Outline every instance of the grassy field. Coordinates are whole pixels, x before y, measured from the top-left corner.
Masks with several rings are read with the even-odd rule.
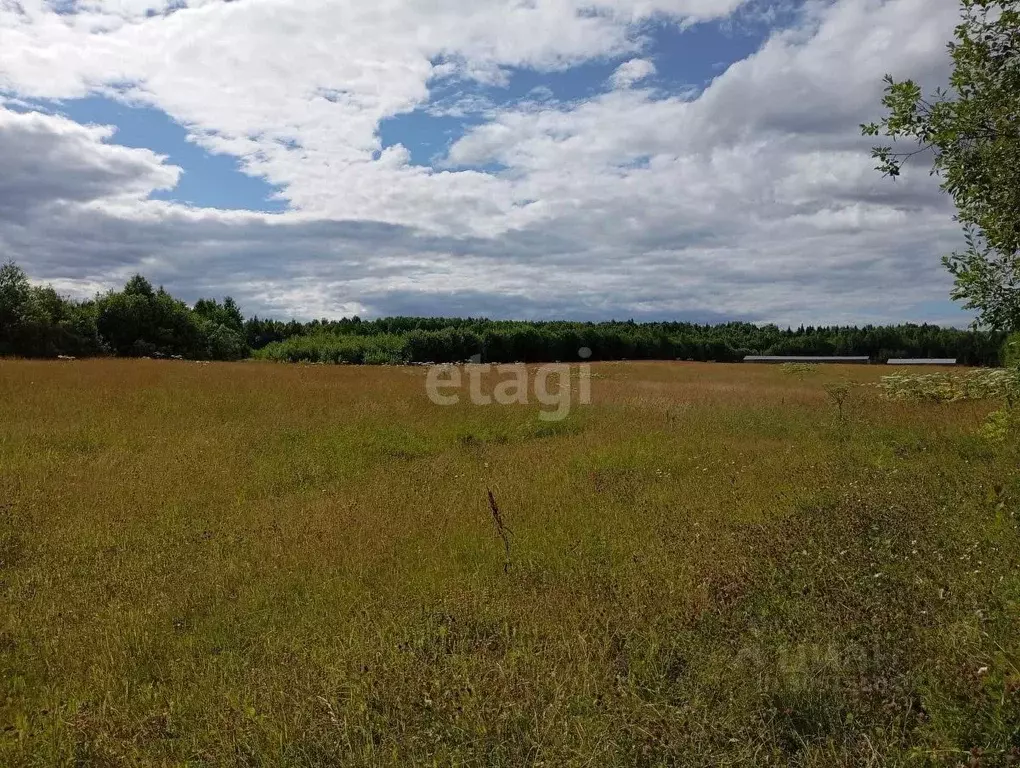
[[[437,406],[427,400],[422,369],[100,360],[65,363],[0,361],[0,766],[321,766],[1010,765],[1020,756],[1020,449],[978,434],[992,403],[918,404],[885,402],[872,387],[854,387],[839,417],[836,381],[874,382],[884,370],[866,367],[790,372],[771,367],[669,363],[609,363],[593,366],[593,403],[560,422],[540,421],[537,406]],[[509,532],[509,563],[488,502],[490,489]]]

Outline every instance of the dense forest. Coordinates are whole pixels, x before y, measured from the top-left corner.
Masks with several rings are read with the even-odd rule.
[[[637,323],[633,321],[586,323],[559,321],[508,321],[473,318],[431,318],[397,317],[363,321],[357,317],[307,322],[246,318],[233,300],[202,299],[192,307],[137,275],[119,291],[111,291],[81,303],[59,295],[52,287],[32,285],[23,270],[11,262],[0,267],[0,355],[43,358],[97,356],[175,357],[203,360],[237,360],[249,357],[292,362],[367,364],[464,361],[479,355],[483,362],[515,362],[580,361],[579,351],[586,347],[592,360],[671,359],[730,362],[751,354],[804,355],[866,355],[878,363],[892,357],[950,357],[971,365],[999,365],[1006,334],[989,331],[970,331],[927,325],[786,328],[741,322],[707,325],[682,322]]]

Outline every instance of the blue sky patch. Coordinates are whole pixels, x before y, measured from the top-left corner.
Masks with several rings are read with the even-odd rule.
[[[655,22],[647,25],[642,32],[646,45],[644,51],[625,56],[590,60],[558,71],[540,71],[524,68],[505,68],[506,84],[487,85],[454,77],[441,78],[430,83],[429,105],[380,121],[379,134],[383,149],[400,144],[409,150],[412,164],[431,168],[444,157],[451,146],[473,128],[486,122],[492,111],[530,102],[574,103],[595,98],[611,89],[610,78],[622,63],[632,58],[647,58],[655,64],[657,72],[639,84],[669,93],[700,92],[732,63],[750,55],[759,48],[770,32],[769,25],[757,23],[705,23],[683,28],[674,23]],[[497,164],[476,169],[492,173],[502,169]]]
[[[50,103],[53,110],[83,124],[115,125],[118,130],[109,141],[123,146],[148,149],[168,157],[168,163],[182,167],[183,172],[175,189],[154,192],[151,197],[200,207],[278,212],[287,209],[287,201],[271,199],[278,190],[266,181],[243,173],[236,158],[226,155],[212,154],[193,142],[188,141],[186,129],[160,110],[142,106],[131,106],[103,97],[84,98]]]
[[[446,152],[453,143],[462,137],[473,126],[481,124],[483,120],[477,115],[462,117],[432,114],[426,109],[416,109],[414,111],[383,120],[379,126],[379,134],[383,149],[400,144],[409,150],[412,164],[425,167],[432,167]]]

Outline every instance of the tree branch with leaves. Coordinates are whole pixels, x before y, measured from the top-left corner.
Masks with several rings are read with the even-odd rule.
[[[890,177],[899,177],[905,164],[919,154],[931,154],[931,173],[941,178],[941,188],[953,198],[966,236],[966,250],[946,255],[942,261],[956,279],[952,297],[977,314],[977,324],[1004,330],[1020,330],[1020,0],[961,0],[961,20],[948,47],[954,65],[949,85],[926,98],[917,82],[887,77],[883,105],[888,113],[878,122],[861,125],[863,135],[890,138],[895,145],[876,146],[872,151],[879,171]],[[909,142],[911,149],[897,152],[896,142]]]

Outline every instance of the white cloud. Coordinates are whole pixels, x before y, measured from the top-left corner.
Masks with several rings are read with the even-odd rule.
[[[165,158],[145,149],[131,149],[108,142],[114,135],[114,128],[107,126],[84,126],[62,117],[35,112],[21,113],[13,111],[0,104],[0,211],[21,213],[33,207],[72,202],[85,203],[101,200],[142,201],[154,191],[174,188],[182,169],[165,164]]]
[[[645,59],[632,59],[621,64],[610,78],[610,82],[614,88],[628,88],[640,81],[656,73],[656,67],[652,61]]]
[[[957,16],[954,0],[842,0],[807,3],[797,27],[775,33],[756,54],[731,65],[700,94],[675,89],[671,95],[628,87],[655,73],[645,35],[650,18],[687,23],[728,17],[741,0],[443,0],[195,2],[171,14],[160,0],[94,0],[77,15],[56,15],[44,0],[24,0],[0,5],[0,86],[24,98],[69,98],[110,89],[168,112],[209,150],[238,156],[247,170],[281,186],[293,209],[282,216],[191,209],[143,200],[150,190],[172,186],[180,172],[152,153],[118,147],[108,129],[80,126],[58,117],[0,112],[0,143],[0,245],[40,276],[92,288],[136,270],[143,252],[146,272],[187,294],[232,292],[254,310],[308,316],[341,311],[389,312],[408,307],[553,314],[716,313],[782,321],[895,319],[920,316],[910,307],[945,297],[948,285],[937,258],[959,239],[946,201],[923,170],[894,183],[878,178],[856,125],[876,115],[885,71],[934,83],[946,77],[945,45]],[[544,96],[504,107],[475,96],[433,102],[432,90],[460,78],[488,84],[503,82],[510,67],[550,70],[604,59],[625,59],[611,79],[615,90],[569,104]],[[415,166],[402,145],[380,152],[379,121],[416,109],[452,115],[475,109],[485,121],[453,144],[441,170]],[[5,217],[3,206],[23,190],[26,204]],[[889,286],[902,286],[895,304],[888,301]]]

